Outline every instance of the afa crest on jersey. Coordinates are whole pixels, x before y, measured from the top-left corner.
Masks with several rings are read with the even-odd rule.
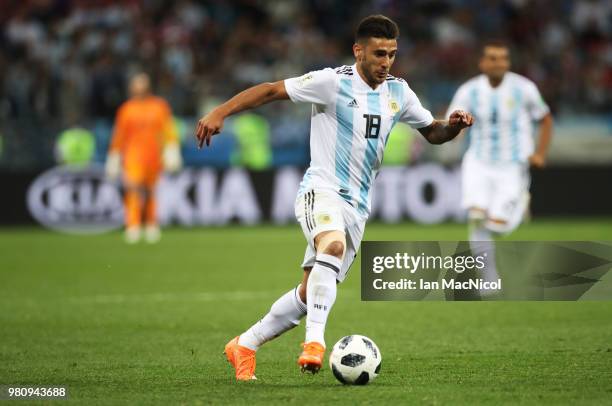
[[[389,103],[389,107],[394,114],[399,112],[400,111],[399,104],[394,100],[390,100]]]
[[[328,214],[320,214],[317,218],[317,223],[320,224],[327,224],[331,223],[331,216]]]

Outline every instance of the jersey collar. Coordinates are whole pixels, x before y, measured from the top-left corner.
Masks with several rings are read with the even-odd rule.
[[[504,76],[501,82],[500,83],[497,87],[493,87],[490,82],[486,74],[482,74],[484,83],[485,83],[488,88],[492,91],[497,91],[503,88],[508,81],[509,75],[509,71],[504,74]]]

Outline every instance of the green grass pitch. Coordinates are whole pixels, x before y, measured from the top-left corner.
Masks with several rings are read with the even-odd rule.
[[[0,229],[0,384],[69,386],[70,403],[86,404],[331,404],[610,404],[612,400],[612,302],[426,302],[362,303],[359,299],[359,260],[354,266],[347,281],[339,287],[338,298],[328,324],[326,336],[329,346],[345,334],[358,333],[374,338],[384,358],[380,377],[365,388],[341,386],[326,367],[316,376],[301,374],[296,363],[305,324],[264,346],[257,355],[257,382],[236,383],[222,352],[224,344],[263,315],[278,296],[297,284],[301,275],[299,267],[305,243],[297,225],[282,227],[168,229],[159,245],[126,246],[118,233],[91,237],[65,236],[38,229]],[[612,240],[612,219],[576,220],[540,220],[524,225],[511,238],[518,240]],[[465,239],[465,226],[454,224],[433,226],[369,224],[365,240],[408,240]]]

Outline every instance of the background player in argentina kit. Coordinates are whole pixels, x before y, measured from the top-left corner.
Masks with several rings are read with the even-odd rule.
[[[451,140],[464,128],[473,124],[471,115],[461,111],[453,112],[448,122],[434,120],[430,112],[422,107],[417,97],[403,80],[389,75],[397,50],[398,27],[387,16],[367,16],[358,26],[353,51],[356,61],[355,65],[311,72],[303,76],[273,83],[260,84],[244,91],[213,110],[199,121],[196,132],[200,146],[209,145],[213,136],[221,131],[226,116],[273,101],[289,99],[312,104],[311,131],[311,162],[302,182],[296,203],[296,214],[308,242],[303,264],[304,274],[301,284],[280,297],[262,319],[226,345],[225,354],[235,369],[238,381],[254,379],[256,350],[264,343],[298,325],[306,314],[306,337],[303,351],[298,360],[302,370],[317,372],[322,364],[325,350],[324,331],[328,315],[336,297],[336,284],[344,279],[359,247],[370,208],[370,189],[383,155],[384,145],[393,125],[398,121],[403,121],[418,129],[430,143],[438,144]]]
[[[529,165],[539,168],[544,166],[549,145],[552,135],[553,117],[534,83],[528,79],[510,71],[510,58],[508,45],[499,41],[492,41],[484,44],[479,66],[482,74],[464,83],[457,91],[448,109],[448,115],[456,109],[464,109],[472,113],[478,123],[469,131],[469,146],[464,156],[462,166],[462,206],[468,210],[470,244],[475,255],[487,253],[487,265],[483,277],[492,282],[498,278],[495,263],[495,250],[492,240],[494,236],[510,233],[520,224],[529,203]],[[538,146],[534,148],[532,121],[540,122],[540,130]]]

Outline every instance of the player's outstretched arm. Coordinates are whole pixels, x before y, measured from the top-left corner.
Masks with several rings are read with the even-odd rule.
[[[540,124],[540,131],[538,145],[535,153],[529,157],[529,161],[530,165],[536,168],[543,168],[546,164],[546,159],[550,142],[552,137],[553,121],[553,117],[551,113],[548,113],[541,119]]]
[[[285,86],[284,81],[280,81],[272,83],[263,83],[252,87],[241,92],[222,104],[218,106],[199,120],[196,128],[195,135],[198,141],[198,148],[201,148],[205,142],[208,147],[213,136],[217,134],[222,130],[224,119],[228,116],[249,109],[257,107],[276,100],[280,100],[289,99]]]
[[[473,124],[474,120],[473,116],[469,113],[461,110],[455,110],[450,116],[448,121],[440,120],[434,120],[429,126],[418,129],[419,131],[427,140],[430,144],[442,144],[455,138],[464,128],[469,127]]]

